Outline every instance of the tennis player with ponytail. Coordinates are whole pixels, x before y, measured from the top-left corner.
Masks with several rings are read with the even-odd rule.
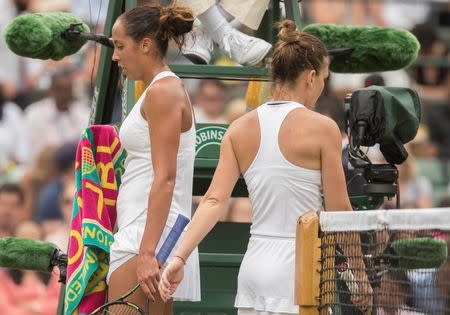
[[[311,110],[322,91],[328,74],[329,60],[327,49],[316,37],[296,30],[294,22],[286,20],[280,25],[278,42],[275,47],[271,64],[271,74],[273,82],[272,99],[232,123],[222,141],[220,159],[210,187],[200,204],[174,257],[163,272],[159,286],[162,298],[167,301],[179,288],[180,282],[188,273],[187,263],[197,245],[213,227],[226,210],[228,200],[240,174],[244,175],[253,209],[253,216],[249,244],[240,268],[235,304],[240,315],[298,314],[298,307],[294,305],[295,235],[297,219],[307,211],[322,208],[323,200],[326,210],[352,210],[347,193],[341,160],[341,137],[338,126],[330,119]],[[360,267],[354,278],[366,281],[360,285],[360,296],[352,295],[352,301],[363,311],[371,304],[371,291],[361,260],[354,259],[349,265]]]
[[[149,314],[172,314],[170,301],[164,303],[159,296],[158,287],[160,267],[156,256],[162,244],[167,238],[179,215],[190,218],[191,212],[193,171],[195,155],[195,123],[191,104],[182,82],[169,68],[164,59],[168,46],[169,40],[174,40],[182,47],[184,34],[191,31],[194,19],[189,9],[175,6],[163,7],[159,5],[136,7],[119,16],[112,29],[112,40],[114,44],[113,58],[130,80],[142,80],[147,87],[121,126],[119,135],[123,146],[128,152],[117,202],[117,221],[118,229],[111,247],[110,260],[108,300],[113,302],[140,283],[139,289],[126,298],[144,310],[149,299]],[[193,301],[200,300],[200,293],[198,255],[195,251],[186,262],[185,279],[179,286],[174,298]]]

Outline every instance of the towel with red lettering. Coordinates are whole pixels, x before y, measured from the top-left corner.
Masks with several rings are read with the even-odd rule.
[[[121,176],[124,170],[124,162],[126,154],[121,145],[117,134],[114,128],[108,125],[93,125],[83,131],[77,150],[75,172],[77,190],[73,207],[68,254],[68,265],[64,309],[64,315],[80,314],[88,314],[96,308],[104,303],[106,299],[106,277],[109,267],[109,254],[110,246],[113,240],[113,231],[116,219],[116,203]]]

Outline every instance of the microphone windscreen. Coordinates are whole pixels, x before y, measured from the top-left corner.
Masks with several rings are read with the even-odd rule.
[[[46,272],[50,272],[53,268],[52,263],[52,259],[56,249],[56,246],[50,243],[35,240],[9,237],[0,238],[0,267],[15,269],[22,269]]]
[[[83,46],[86,41],[85,39],[67,40],[62,37],[63,32],[69,28],[72,23],[77,25],[73,28],[77,31],[87,33],[90,31],[88,26],[75,16],[69,13],[61,12],[52,12],[50,13],[34,13],[21,15],[12,20],[7,26],[4,32],[4,37],[7,45],[11,51],[18,55],[30,58],[59,60],[67,56],[75,53]]]
[[[416,37],[411,33],[405,30],[372,26],[356,26],[325,24],[312,24],[305,27],[303,31],[311,34],[319,38],[326,46],[328,50],[342,48],[352,48],[351,52],[347,54],[343,53],[332,56],[330,67],[330,71],[341,73],[360,73],[377,72],[397,70],[408,67],[417,57],[420,45]]]
[[[398,261],[398,268],[411,269],[439,268],[447,261],[448,249],[446,242],[442,240],[437,240],[427,237],[420,237],[422,238],[402,239],[392,242],[391,246],[394,250],[396,258]]]

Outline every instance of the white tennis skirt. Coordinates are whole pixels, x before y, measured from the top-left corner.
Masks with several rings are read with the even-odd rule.
[[[107,277],[107,283],[109,283],[109,278],[113,272],[130,259],[138,254],[146,222],[147,213],[145,211],[132,222],[119,230],[114,236],[114,240],[110,249],[110,262],[109,271]],[[174,300],[185,301],[200,301],[201,297],[200,286],[200,276],[198,250],[196,248],[189,257],[186,262],[184,273],[184,277],[173,296]],[[157,252],[168,235],[172,227],[166,225],[164,229],[156,249]],[[170,262],[185,233],[184,231],[171,253],[167,261]]]

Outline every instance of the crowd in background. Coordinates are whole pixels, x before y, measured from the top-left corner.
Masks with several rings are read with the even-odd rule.
[[[78,53],[59,61],[28,59],[13,55],[2,40],[0,49],[0,237],[12,236],[25,237],[53,242],[65,251],[68,243],[70,218],[75,187],[74,170],[76,148],[82,130],[89,125],[90,107],[101,49],[92,43],[86,44]],[[318,111],[333,118],[342,130],[344,148],[346,142],[344,111],[344,100],[347,93],[373,84],[414,88],[421,98],[422,121],[416,138],[406,146],[410,157],[399,167],[400,208],[425,208],[450,206],[450,3],[441,1],[417,1],[305,0],[301,4],[303,22],[376,25],[409,29],[421,43],[420,57],[434,57],[441,61],[437,63],[417,63],[408,69],[374,74],[331,74],[324,92],[317,105]],[[0,314],[36,314],[55,314],[57,302],[57,275],[45,276],[32,272],[0,270]],[[248,83],[243,81],[199,80],[189,79],[184,81],[193,102],[197,123],[230,123],[248,110],[245,99]],[[0,0],[0,32],[16,16],[28,12],[69,11],[83,18],[94,32],[101,33],[105,21],[108,1],[89,0]],[[228,216],[224,220],[246,222],[251,221],[251,205],[247,198],[233,198]],[[218,65],[234,65],[233,61],[217,53],[213,61]],[[169,63],[188,63],[181,55],[173,52],[169,55]],[[369,153],[374,162],[383,162],[382,158],[373,147]],[[387,200],[383,207],[391,209],[396,200]],[[250,31],[241,26],[242,31]],[[27,298],[22,298],[25,291]]]

